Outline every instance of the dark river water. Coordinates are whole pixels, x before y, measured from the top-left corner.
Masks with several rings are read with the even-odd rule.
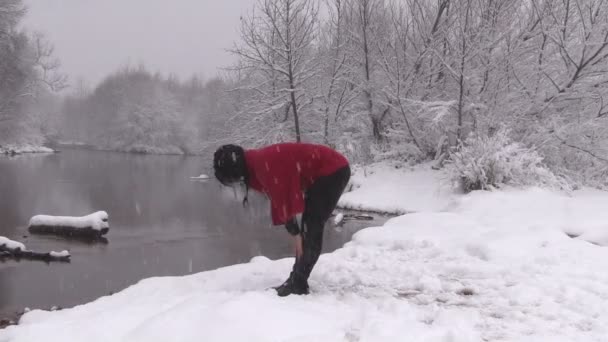
[[[69,250],[72,256],[72,263],[49,263],[22,260],[0,262],[0,317],[28,308],[71,307],[120,290],[144,278],[154,276],[184,275],[248,261],[254,256],[263,255],[273,259],[292,256],[292,246],[288,235],[282,227],[271,227],[267,199],[251,194],[249,208],[242,208],[241,195],[230,189],[222,189],[216,181],[201,182],[189,179],[202,173],[209,174],[210,161],[199,157],[140,155],[64,148],[61,153],[42,155],[25,155],[12,158],[0,157],[0,235],[24,242],[29,249],[42,252]],[[26,225],[32,216],[38,214],[80,216],[104,209],[109,214],[110,230],[107,243],[88,243],[47,236],[29,235]],[[340,230],[328,225],[325,230],[324,251],[331,251],[342,246],[359,229],[380,224],[385,218],[378,217],[373,221],[349,221]]]

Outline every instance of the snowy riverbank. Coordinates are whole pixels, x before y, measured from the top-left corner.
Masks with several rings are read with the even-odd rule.
[[[52,149],[44,146],[31,144],[8,144],[4,145],[0,145],[0,155],[11,155],[27,153],[51,153],[56,152]]]
[[[311,277],[311,295],[280,298],[268,288],[283,281],[291,267],[293,259],[272,260],[257,256],[251,262],[184,277],[149,278],[121,292],[72,309],[53,312],[35,310],[24,314],[19,325],[0,330],[0,342],[48,341],[367,341],[604,341],[608,335],[608,224],[608,193],[588,190],[576,192],[571,196],[538,189],[477,192],[465,196],[430,190],[442,176],[434,171],[407,172],[381,168],[380,179],[359,180],[360,187],[342,200],[356,204],[355,197],[385,202],[381,206],[417,212],[389,220],[384,227],[371,228],[358,232],[344,248],[322,256]],[[360,202],[361,207],[374,204]]]
[[[393,165],[386,163],[380,163],[369,166],[355,168],[350,182],[352,187],[351,191],[344,194],[340,200],[339,207],[346,209],[360,210],[394,214],[402,214],[414,212],[441,211],[448,207],[456,195],[448,175],[443,171],[432,170],[430,162],[410,167],[403,167],[397,168]]]

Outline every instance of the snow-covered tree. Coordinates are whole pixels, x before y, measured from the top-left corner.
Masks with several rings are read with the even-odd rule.
[[[326,0],[325,7],[328,11],[328,18],[320,30],[318,58],[322,71],[317,79],[319,84],[317,88],[319,91],[318,96],[320,100],[319,107],[322,136],[319,140],[328,145],[335,146],[339,144],[340,137],[351,124],[348,119],[352,116],[351,108],[358,95],[352,83],[352,58],[348,50],[348,45],[347,8],[347,0]]]
[[[43,36],[39,34],[30,35],[19,28],[19,23],[27,11],[21,0],[5,0],[0,3],[0,142],[20,142],[17,140],[40,140],[40,134],[28,116],[28,106],[43,98],[47,92],[59,90],[65,86],[66,80],[65,76],[58,73],[59,61],[53,57],[53,48]]]
[[[377,45],[384,42],[383,35],[387,34],[386,10],[385,1],[379,0],[348,0],[347,5],[347,24],[349,47],[349,52],[354,63],[351,66],[353,70],[353,82],[361,96],[361,104],[368,116],[372,135],[375,141],[380,141],[383,137],[383,131],[382,122],[391,108],[385,106],[381,106],[378,100],[378,90],[382,88],[381,77],[378,71],[379,62]]]
[[[316,38],[318,19],[318,6],[315,1],[305,0],[261,0],[256,3],[252,12],[241,20],[241,39],[231,51],[240,59],[235,69],[239,72],[241,83],[237,91],[246,96],[246,104],[240,114],[232,123],[237,131],[239,140],[250,140],[255,137],[256,142],[283,140],[291,140],[302,141],[302,123],[312,103],[312,97],[307,88],[309,83],[318,71],[313,51],[313,44]]]
[[[188,102],[193,96],[192,84],[184,86],[174,78],[163,79],[158,75],[153,75],[140,66],[136,69],[125,68],[103,80],[91,94],[84,93],[84,98],[72,97],[64,103],[64,111],[69,111],[72,105],[84,117],[77,127],[83,131],[78,136],[86,140],[82,141],[104,149],[149,153],[191,153],[196,151],[199,138],[193,106],[196,102]]]
[[[535,0],[529,2],[528,13],[530,24],[522,39],[522,49],[518,57],[521,62],[513,64],[513,75],[518,79],[521,96],[521,111],[515,123],[522,140],[539,147],[554,166],[564,166],[572,171],[588,174],[591,169],[595,171],[587,177],[597,180],[606,180],[608,156],[608,113],[606,103],[608,90],[608,1],[594,0],[574,0],[546,2]]]

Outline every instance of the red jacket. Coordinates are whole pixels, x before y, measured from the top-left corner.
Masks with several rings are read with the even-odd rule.
[[[245,156],[249,177],[249,186],[255,190],[268,195],[271,201],[271,212],[273,224],[278,225],[284,224],[296,215],[302,213],[305,205],[304,192],[320,177],[327,176],[348,165],[347,159],[339,153],[326,146],[301,143],[282,143],[257,149],[245,150]]]

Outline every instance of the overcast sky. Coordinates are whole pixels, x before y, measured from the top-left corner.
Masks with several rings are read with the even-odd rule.
[[[124,65],[144,63],[151,71],[172,72],[183,78],[196,73],[207,78],[214,76],[217,68],[228,65],[233,59],[224,49],[229,48],[238,37],[239,16],[249,10],[255,0],[24,0],[30,10],[24,22],[28,28],[45,33],[55,46],[56,55],[61,59],[63,71],[70,76],[71,83],[81,77],[93,86],[109,73]]]

